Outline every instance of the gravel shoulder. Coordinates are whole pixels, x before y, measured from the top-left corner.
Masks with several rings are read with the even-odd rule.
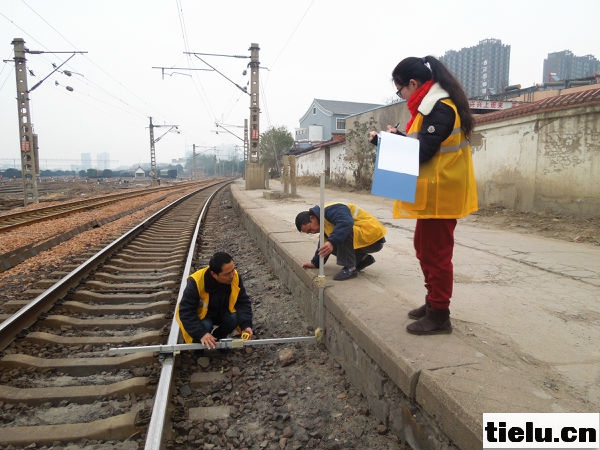
[[[370,413],[366,400],[361,393],[350,384],[341,366],[330,356],[322,345],[310,343],[295,343],[276,345],[247,347],[224,354],[206,351],[204,355],[188,354],[180,359],[180,368],[185,376],[178,388],[176,409],[182,419],[173,426],[180,433],[172,442],[172,448],[185,449],[363,449],[379,450],[405,449],[394,435]],[[210,246],[204,247],[197,263],[201,268],[214,251],[225,251],[231,254],[248,292],[253,300],[255,338],[268,338],[314,336],[315,326],[305,321],[299,308],[291,294],[283,287],[264,259],[253,239],[245,230],[232,206],[231,195],[228,190],[217,198],[217,224],[227,224],[211,234]],[[186,418],[189,408],[215,406],[228,405],[233,409],[228,420],[204,422],[201,427]],[[190,387],[189,378],[198,371],[223,373],[226,377],[197,391]]]

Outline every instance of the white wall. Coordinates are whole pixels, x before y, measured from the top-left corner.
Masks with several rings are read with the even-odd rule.
[[[480,205],[497,204],[520,211],[551,212],[582,217],[598,216],[600,212],[600,105],[596,104],[556,111],[545,112],[478,126],[475,130],[472,143],[473,159],[478,187]]]
[[[484,129],[477,128],[474,134],[483,135],[480,145],[476,145],[477,137],[473,136],[471,149],[473,153],[473,160],[478,188],[480,205],[500,204],[505,207],[518,210],[532,210],[535,194],[535,177],[537,153],[537,136],[534,129],[535,123],[530,121],[521,121],[513,124],[495,123]]]
[[[323,148],[319,148],[306,153],[296,156],[296,173],[297,177],[314,176],[319,176],[322,171],[325,170],[325,151]]]

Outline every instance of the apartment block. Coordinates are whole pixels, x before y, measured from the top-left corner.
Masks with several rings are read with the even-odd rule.
[[[568,50],[557,52],[549,53],[543,64],[543,78],[544,82],[551,82],[565,80],[574,80],[596,76],[600,70],[600,61],[592,55],[577,56]]]
[[[456,77],[462,85],[469,98],[482,98],[503,92],[508,85],[510,64],[510,45],[502,44],[501,40],[495,39],[486,39],[480,41],[477,46],[447,51],[440,59]]]

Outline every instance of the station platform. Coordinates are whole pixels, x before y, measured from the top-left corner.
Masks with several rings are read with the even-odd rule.
[[[331,278],[339,269],[333,255],[325,266],[325,342],[335,358],[339,358],[352,381],[359,383],[377,415],[414,448],[435,448],[482,449],[483,413],[599,412],[600,401],[600,249],[589,244],[573,243],[458,223],[455,233],[454,269],[455,285],[450,307],[453,331],[450,335],[417,336],[406,333],[407,311],[423,304],[425,292],[422,274],[414,253],[412,239],[415,220],[392,219],[392,200],[371,195],[326,189],[324,203],[339,202],[355,203],[377,217],[387,227],[386,243],[382,251],[372,254],[377,261],[351,280],[335,281]],[[234,201],[262,247],[267,250],[278,274],[294,293],[298,288],[292,285],[298,282],[314,292],[318,269],[302,269],[302,262],[312,259],[319,237],[298,232],[294,223],[297,213],[320,203],[319,187],[299,186],[295,196],[284,196],[281,184],[272,179],[267,190],[246,190],[244,180],[237,180],[230,185]],[[437,438],[419,436],[424,430],[436,430]],[[397,398],[388,387],[393,383],[403,395]],[[335,342],[342,334],[350,340],[350,344]]]

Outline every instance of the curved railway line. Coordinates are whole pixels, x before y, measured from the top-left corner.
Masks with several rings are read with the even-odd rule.
[[[4,406],[17,404],[36,405],[36,414],[16,414],[12,423],[4,423],[0,428],[0,441],[6,445],[25,446],[31,444],[33,436],[38,444],[89,439],[118,442],[139,434],[150,436],[151,442],[160,443],[166,414],[164,408],[168,402],[172,365],[165,361],[161,364],[152,351],[114,357],[106,356],[110,346],[139,345],[167,342],[168,333],[177,340],[178,329],[172,326],[172,313],[184,273],[189,273],[193,250],[202,219],[215,192],[225,184],[215,187],[201,189],[164,208],[96,254],[0,324],[0,345],[4,355],[0,358],[1,400]],[[60,416],[61,404],[80,411],[81,423],[53,423]],[[22,412],[28,409],[13,408]]]

